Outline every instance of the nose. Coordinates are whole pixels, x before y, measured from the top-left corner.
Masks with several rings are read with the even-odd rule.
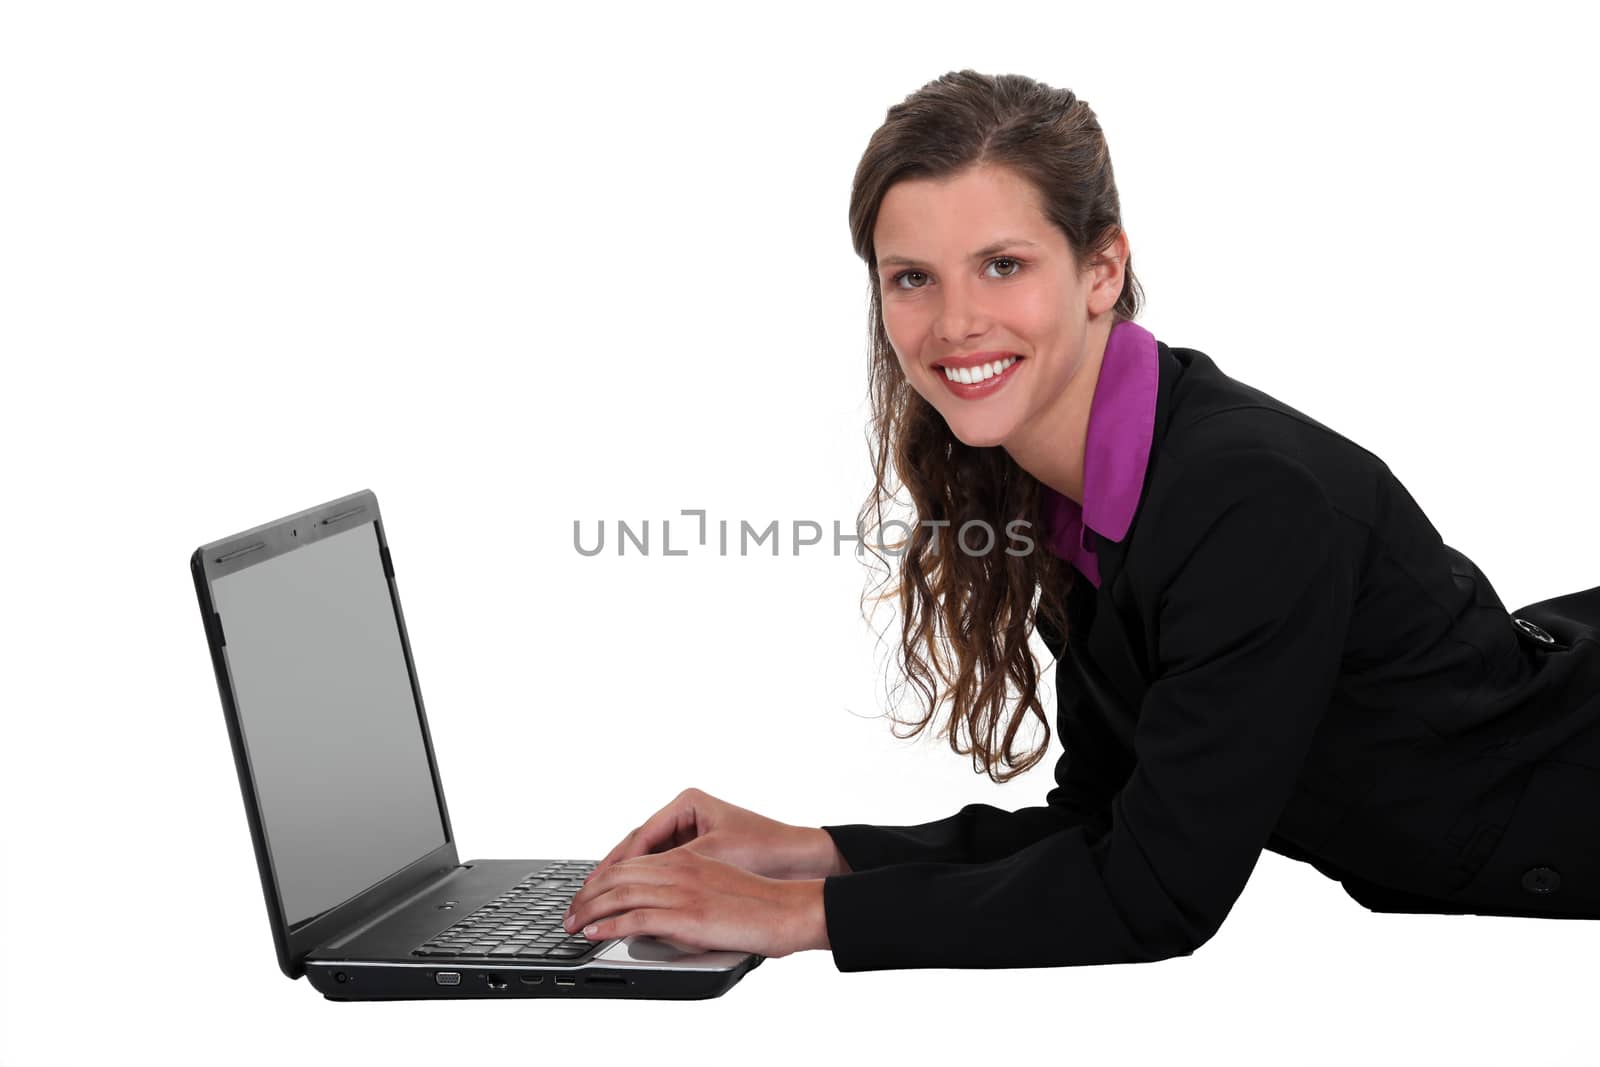
[[[986,331],[987,317],[978,301],[960,285],[946,287],[935,323],[935,329],[943,342],[954,347],[964,347],[967,340]]]

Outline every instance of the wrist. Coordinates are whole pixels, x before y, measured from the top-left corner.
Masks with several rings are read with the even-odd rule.
[[[826,830],[819,828],[806,828],[809,838],[808,861],[805,872],[801,877],[818,878],[851,873],[851,870],[838,849],[831,835]]]
[[[794,952],[815,949],[829,950],[831,946],[827,930],[824,897],[824,878],[797,880],[790,883],[794,899],[794,930],[793,934]]]
[[[764,872],[767,876],[787,880],[814,879],[848,871],[826,831],[812,827],[790,826],[781,846],[772,855],[773,861]]]

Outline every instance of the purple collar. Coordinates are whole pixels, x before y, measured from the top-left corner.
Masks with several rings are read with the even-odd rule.
[[[1087,430],[1082,505],[1045,486],[1050,533],[1046,543],[1054,554],[1073,563],[1097,588],[1100,582],[1095,553],[1088,541],[1088,529],[1106,539],[1120,542],[1127,532],[1139,504],[1152,441],[1159,376],[1158,351],[1155,336],[1135,322],[1117,321],[1109,334],[1091,406]]]

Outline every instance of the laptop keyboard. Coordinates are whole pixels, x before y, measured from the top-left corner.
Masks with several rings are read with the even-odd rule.
[[[519,960],[576,960],[607,942],[589,940],[580,932],[569,935],[561,925],[568,904],[599,861],[559,861],[534,872],[517,885],[450,926],[413,951],[416,956],[472,956]]]

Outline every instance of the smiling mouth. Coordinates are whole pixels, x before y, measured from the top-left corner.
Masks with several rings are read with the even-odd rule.
[[[997,376],[1022,359],[1016,355],[1009,356],[970,368],[949,368],[935,364],[933,369],[942,373],[947,380],[962,384],[977,384]]]

